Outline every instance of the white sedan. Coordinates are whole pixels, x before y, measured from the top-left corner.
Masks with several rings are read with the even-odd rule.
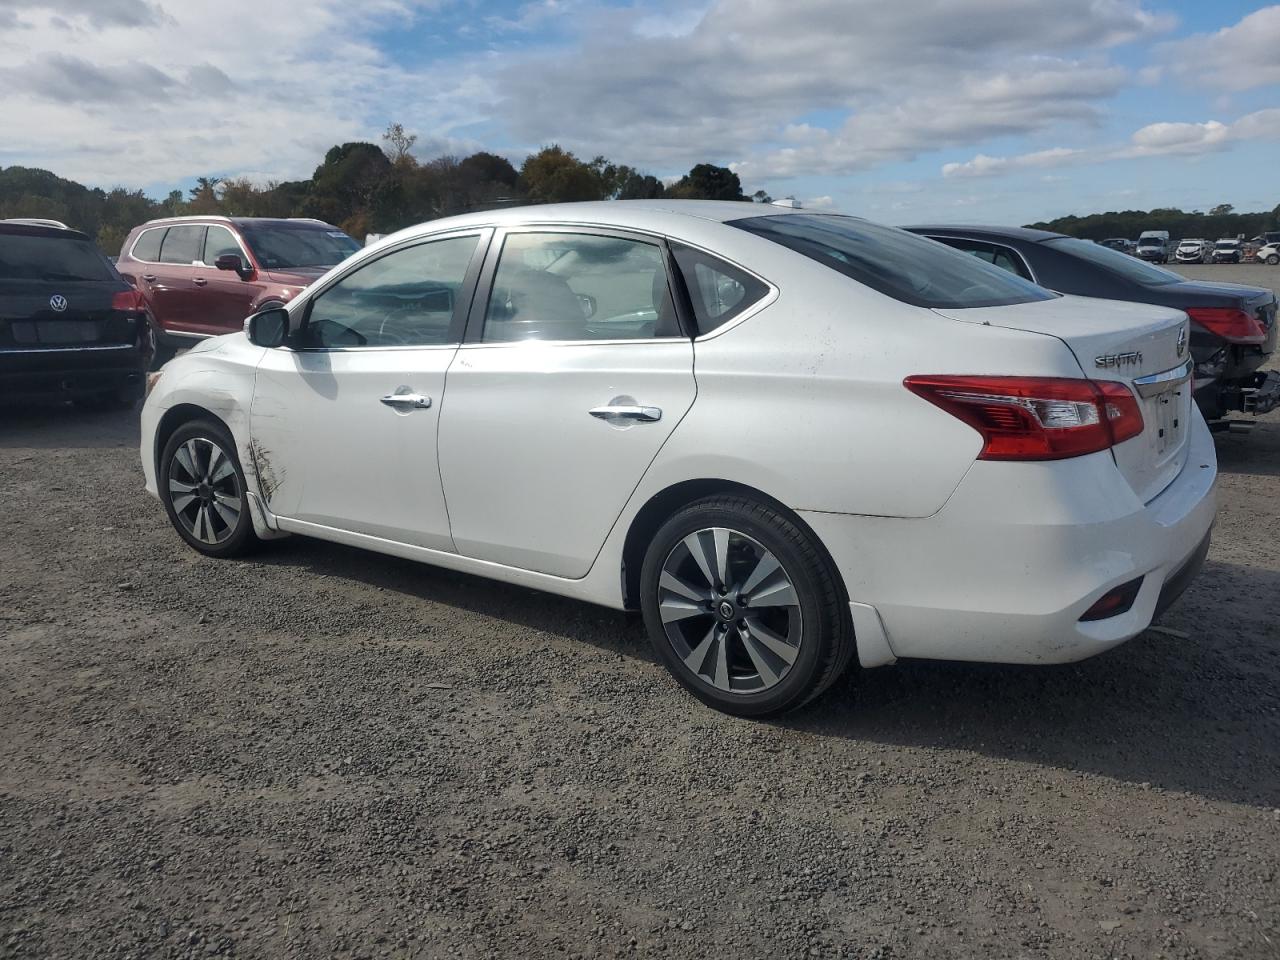
[[[947,246],[857,218],[753,204],[637,201],[506,209],[435,221],[387,237],[332,270],[286,307],[249,317],[245,332],[207,340],[165,366],[143,409],[141,454],[147,482],[182,538],[200,553],[224,558],[288,533],[323,538],[643,614],[657,654],[689,692],[722,711],[759,717],[794,708],[822,694],[854,658],[869,668],[903,657],[1055,664],[1095,655],[1139,633],[1179,594],[1203,562],[1214,517],[1216,462],[1210,433],[1192,403],[1186,315],[1165,308],[1059,296]]]

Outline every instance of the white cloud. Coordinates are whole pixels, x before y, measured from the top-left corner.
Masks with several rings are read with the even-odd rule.
[[[347,140],[377,138],[388,121],[397,120],[423,135],[420,142],[462,146],[475,143],[461,128],[487,115],[491,97],[481,59],[467,71],[447,63],[409,71],[389,61],[372,39],[376,31],[405,26],[437,7],[442,0],[367,0],[356,8],[344,0],[308,0],[304,15],[293,0],[186,0],[161,3],[121,0],[0,0],[13,13],[18,29],[0,31],[0,79],[6,94],[0,101],[0,163],[45,166],[64,176],[95,184],[140,186],[211,174],[234,176],[253,171],[265,178],[290,179],[309,175],[330,146]]]
[[[1275,53],[1280,46],[1280,5],[1271,5],[1250,13],[1237,23],[1213,33],[1196,35],[1161,46],[1160,57],[1170,72],[1188,84],[1197,87],[1207,84],[1220,90],[1239,91],[1265,86],[1280,84],[1280,57]]]
[[[1168,29],[1171,19],[1149,12],[1139,0],[1104,0],[1051,4],[1033,0],[951,0],[933,5],[925,17],[913,3],[886,4],[881,0],[811,0],[801,3],[717,0],[695,24],[654,38],[640,13],[619,12],[587,26],[574,53],[557,50],[515,62],[499,75],[500,113],[517,135],[531,143],[556,141],[578,151],[601,151],[667,172],[699,158],[732,163],[750,179],[854,172],[947,146],[976,144],[992,136],[1020,135],[1070,123],[1098,123],[1100,103],[1123,87],[1127,73],[1106,61],[1105,49]],[[797,120],[816,111],[827,114],[820,125]]]
[[[1230,123],[1213,120],[1202,122],[1160,122],[1147,125],[1134,132],[1127,144],[1088,150],[1061,147],[1008,157],[992,157],[980,154],[963,163],[948,163],[942,166],[943,176],[949,178],[968,178],[1000,175],[1040,167],[1052,167],[1161,156],[1195,156],[1227,149],[1235,142],[1261,140],[1280,140],[1280,108],[1269,108],[1245,115]]]

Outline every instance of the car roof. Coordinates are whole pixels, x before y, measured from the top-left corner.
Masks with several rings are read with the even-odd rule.
[[[1029,242],[1041,242],[1053,239],[1067,238],[1065,234],[1024,227],[1010,227],[986,225],[952,224],[930,224],[926,225],[910,225],[903,228],[915,233],[940,234],[958,234],[976,239],[1007,240],[1019,240]]]
[[[611,200],[539,205],[527,205],[493,209],[420,223],[401,232],[430,232],[474,226],[515,226],[523,224],[554,223],[607,226],[664,232],[677,228],[691,219],[721,223],[751,217],[808,214],[833,215],[832,211],[816,211],[751,202],[692,200]]]
[[[304,224],[333,230],[338,228],[326,222],[313,218],[280,218],[258,217],[240,217],[217,214],[206,214],[202,215],[187,215],[157,218],[143,223],[140,227],[189,224],[193,225],[223,223],[237,226],[276,225],[296,226]]]
[[[87,234],[70,228],[49,226],[18,222],[0,220],[0,234],[7,235],[70,239],[88,241],[92,240]]]

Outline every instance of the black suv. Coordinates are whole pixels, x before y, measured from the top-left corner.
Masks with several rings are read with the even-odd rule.
[[[55,397],[88,406],[128,408],[144,393],[146,372],[154,352],[154,337],[142,297],[121,276],[88,236],[54,221],[0,220],[0,398]]]

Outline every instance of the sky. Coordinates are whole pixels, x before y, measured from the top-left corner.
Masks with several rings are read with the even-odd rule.
[[[542,145],[557,143],[587,159],[600,154],[663,178],[674,178],[699,161],[730,166],[746,188],[892,223],[923,221],[1033,222],[1066,214],[1172,206],[1192,211],[1228,202],[1240,210],[1271,210],[1280,200],[1280,4],[1194,0],[510,0],[0,0],[0,165],[37,166],[93,186],[141,188],[158,197],[201,176],[248,176],[259,181],[307,178],[333,143],[378,139],[391,121],[416,134],[419,158],[487,149],[518,162]]]

